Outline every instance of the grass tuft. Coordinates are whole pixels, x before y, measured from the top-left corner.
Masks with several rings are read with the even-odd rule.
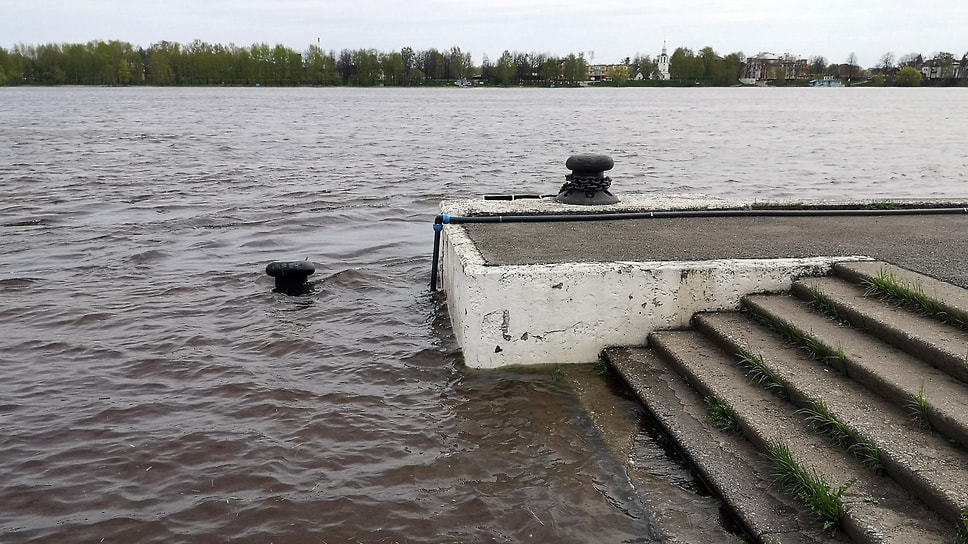
[[[909,407],[915,420],[922,426],[926,428],[930,428],[930,424],[928,416],[928,409],[929,407],[924,383],[922,381],[918,394],[909,403]]]
[[[835,445],[846,448],[857,441],[855,434],[848,426],[831,414],[823,399],[819,398],[814,401],[813,407],[800,410],[800,413],[804,414],[806,422],[822,433],[827,435]]]
[[[809,334],[804,332],[793,325],[781,319],[777,319],[760,311],[754,306],[743,301],[743,308],[750,316],[772,329],[782,336],[789,342],[807,351],[811,358],[829,365],[833,360],[840,363],[838,370],[846,374],[846,357],[841,346],[836,354],[821,341]]]
[[[827,356],[826,360],[836,362],[836,366],[840,369],[843,374],[847,375],[847,359],[845,351],[842,344],[838,344],[837,352],[833,355]]]
[[[850,509],[843,506],[841,495],[855,483],[854,479],[834,491],[823,475],[805,467],[794,457],[788,445],[778,440],[770,445],[769,457],[774,469],[774,483],[810,506],[813,511],[823,520],[825,529],[839,526]]]
[[[957,528],[957,538],[956,542],[960,544],[968,544],[968,506],[964,506]]]
[[[710,418],[714,426],[723,430],[731,432],[738,432],[740,429],[734,409],[724,401],[714,396],[707,396],[705,399]]]
[[[770,391],[785,396],[786,394],[786,389],[783,383],[781,376],[767,365],[762,354],[743,354],[741,353],[736,355],[741,359],[737,363],[746,369],[746,376],[754,383],[761,386]]]
[[[822,399],[818,398],[811,408],[801,409],[800,413],[805,415],[805,421],[818,431],[828,436],[835,445],[846,449],[856,457],[869,469],[878,473],[883,472],[884,468],[880,458],[879,450],[875,444],[861,439],[857,435],[850,427],[832,414]]]
[[[865,279],[863,283],[866,288],[864,295],[868,297],[876,297],[881,300],[891,302],[897,305],[933,318],[939,321],[956,326],[963,329],[968,329],[968,325],[959,319],[952,319],[937,301],[925,294],[920,283],[911,283],[900,280],[892,273],[881,270],[877,276]]]
[[[839,321],[844,321],[838,310],[836,305],[831,298],[826,295],[818,286],[806,286],[807,294],[809,297],[809,302],[823,314]]]
[[[602,377],[606,377],[610,375],[611,370],[609,369],[611,368],[608,361],[604,355],[600,355],[597,361],[594,366],[595,372],[598,376]]]

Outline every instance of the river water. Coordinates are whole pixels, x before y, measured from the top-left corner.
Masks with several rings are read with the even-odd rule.
[[[563,181],[565,159],[574,152],[604,152],[615,158],[613,192],[686,192],[745,198],[931,197],[968,195],[968,99],[958,89],[316,89],[3,88],[0,92],[0,536],[2,542],[635,542],[690,541],[698,533],[729,541],[717,508],[643,423],[628,459],[610,449],[568,380],[554,370],[477,372],[463,368],[441,298],[428,293],[433,220],[440,200],[492,193],[555,193]],[[313,260],[313,292],[296,298],[275,292],[263,268],[273,260]],[[634,419],[639,409],[614,389],[615,401]]]

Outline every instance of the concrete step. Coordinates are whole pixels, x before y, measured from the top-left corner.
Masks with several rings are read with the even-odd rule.
[[[890,400],[899,408],[911,411],[913,416],[920,416],[935,430],[964,446],[968,445],[968,387],[962,382],[909,354],[829,318],[814,312],[810,303],[789,295],[757,295],[743,298],[743,306],[778,329],[792,331],[811,342],[815,349],[827,352],[826,361],[880,397]]]
[[[968,291],[962,288],[889,263],[876,261],[866,261],[862,262],[843,262],[835,264],[833,268],[836,275],[845,279],[859,284],[882,275],[891,275],[899,282],[915,288],[919,288],[925,295],[938,303],[951,322],[968,325]]]
[[[856,458],[843,449],[832,445],[827,437],[818,434],[806,425],[796,406],[750,381],[745,370],[737,364],[738,357],[723,350],[708,337],[697,331],[669,331],[654,333],[649,338],[651,347],[694,387],[700,397],[716,397],[734,409],[741,432],[762,454],[767,454],[776,441],[784,442],[803,466],[823,477],[834,491],[848,485],[842,496],[844,506],[848,509],[841,526],[853,542],[944,542],[952,536],[951,525],[943,521],[890,478],[870,471]]]
[[[817,537],[813,532],[792,537],[780,520],[763,521],[762,511],[774,511],[782,496],[776,497],[765,455],[779,439],[789,447],[798,461],[824,477],[833,491],[854,481],[843,493],[844,505],[850,508],[840,526],[854,542],[968,542],[968,291],[882,262],[853,262],[834,265],[837,277],[805,278],[793,283],[792,293],[748,296],[742,299],[743,312],[703,313],[693,317],[690,330],[653,332],[649,337],[649,348],[611,348],[604,355],[715,491],[730,505],[757,494],[770,496],[767,503],[733,509],[759,540]],[[934,316],[881,296],[866,296],[865,279],[885,277],[927,299]],[[703,399],[714,397],[732,407],[741,433],[730,433],[713,428]],[[819,407],[841,430],[838,441],[817,424]],[[754,384],[744,366],[755,360],[765,377]],[[730,492],[732,480],[741,481],[740,492]]]
[[[849,280],[841,277],[818,277],[802,279],[793,283],[793,292],[803,299],[819,301],[835,316],[895,347],[932,365],[960,381],[968,383],[968,331],[954,325],[943,323],[937,319],[910,311],[875,296],[865,296],[866,288],[856,281],[856,276],[848,275]],[[942,293],[941,289],[935,286],[932,293]]]
[[[848,537],[838,532],[825,531],[814,515],[798,501],[772,486],[771,466],[761,453],[741,435],[720,430],[710,422],[705,401],[652,349],[623,347],[604,349],[603,356],[648,410],[652,417],[710,490],[723,500],[747,533],[759,542],[799,544],[846,541]]]
[[[789,343],[749,317],[739,313],[698,314],[694,319],[695,328],[716,343],[723,351],[749,357],[759,357],[782,382],[785,393],[792,403],[802,411],[811,410],[821,400],[829,413],[846,426],[854,436],[840,447],[868,446],[865,451],[878,453],[874,462],[880,465],[885,473],[946,519],[953,526],[959,522],[963,507],[968,504],[968,453],[954,447],[942,437],[921,425],[911,417],[909,412],[874,394],[868,389],[810,357],[804,350]]]

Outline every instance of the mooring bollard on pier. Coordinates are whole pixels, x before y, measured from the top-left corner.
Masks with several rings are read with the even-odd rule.
[[[585,153],[570,156],[566,162],[566,167],[573,171],[566,176],[566,182],[561,188],[556,198],[558,202],[567,204],[586,205],[601,205],[618,203],[619,199],[608,190],[611,184],[611,178],[605,176],[604,172],[613,168],[614,160],[606,155]]]

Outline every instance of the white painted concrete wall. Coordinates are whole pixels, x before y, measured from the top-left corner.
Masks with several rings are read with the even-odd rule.
[[[448,312],[467,367],[492,368],[513,365],[588,363],[596,361],[601,350],[608,346],[643,345],[650,331],[686,327],[695,312],[738,308],[741,297],[749,293],[787,291],[796,277],[827,273],[834,262],[867,258],[824,257],[797,259],[582,263],[523,266],[487,266],[461,225],[444,226],[441,251],[441,283],[447,294]]]

